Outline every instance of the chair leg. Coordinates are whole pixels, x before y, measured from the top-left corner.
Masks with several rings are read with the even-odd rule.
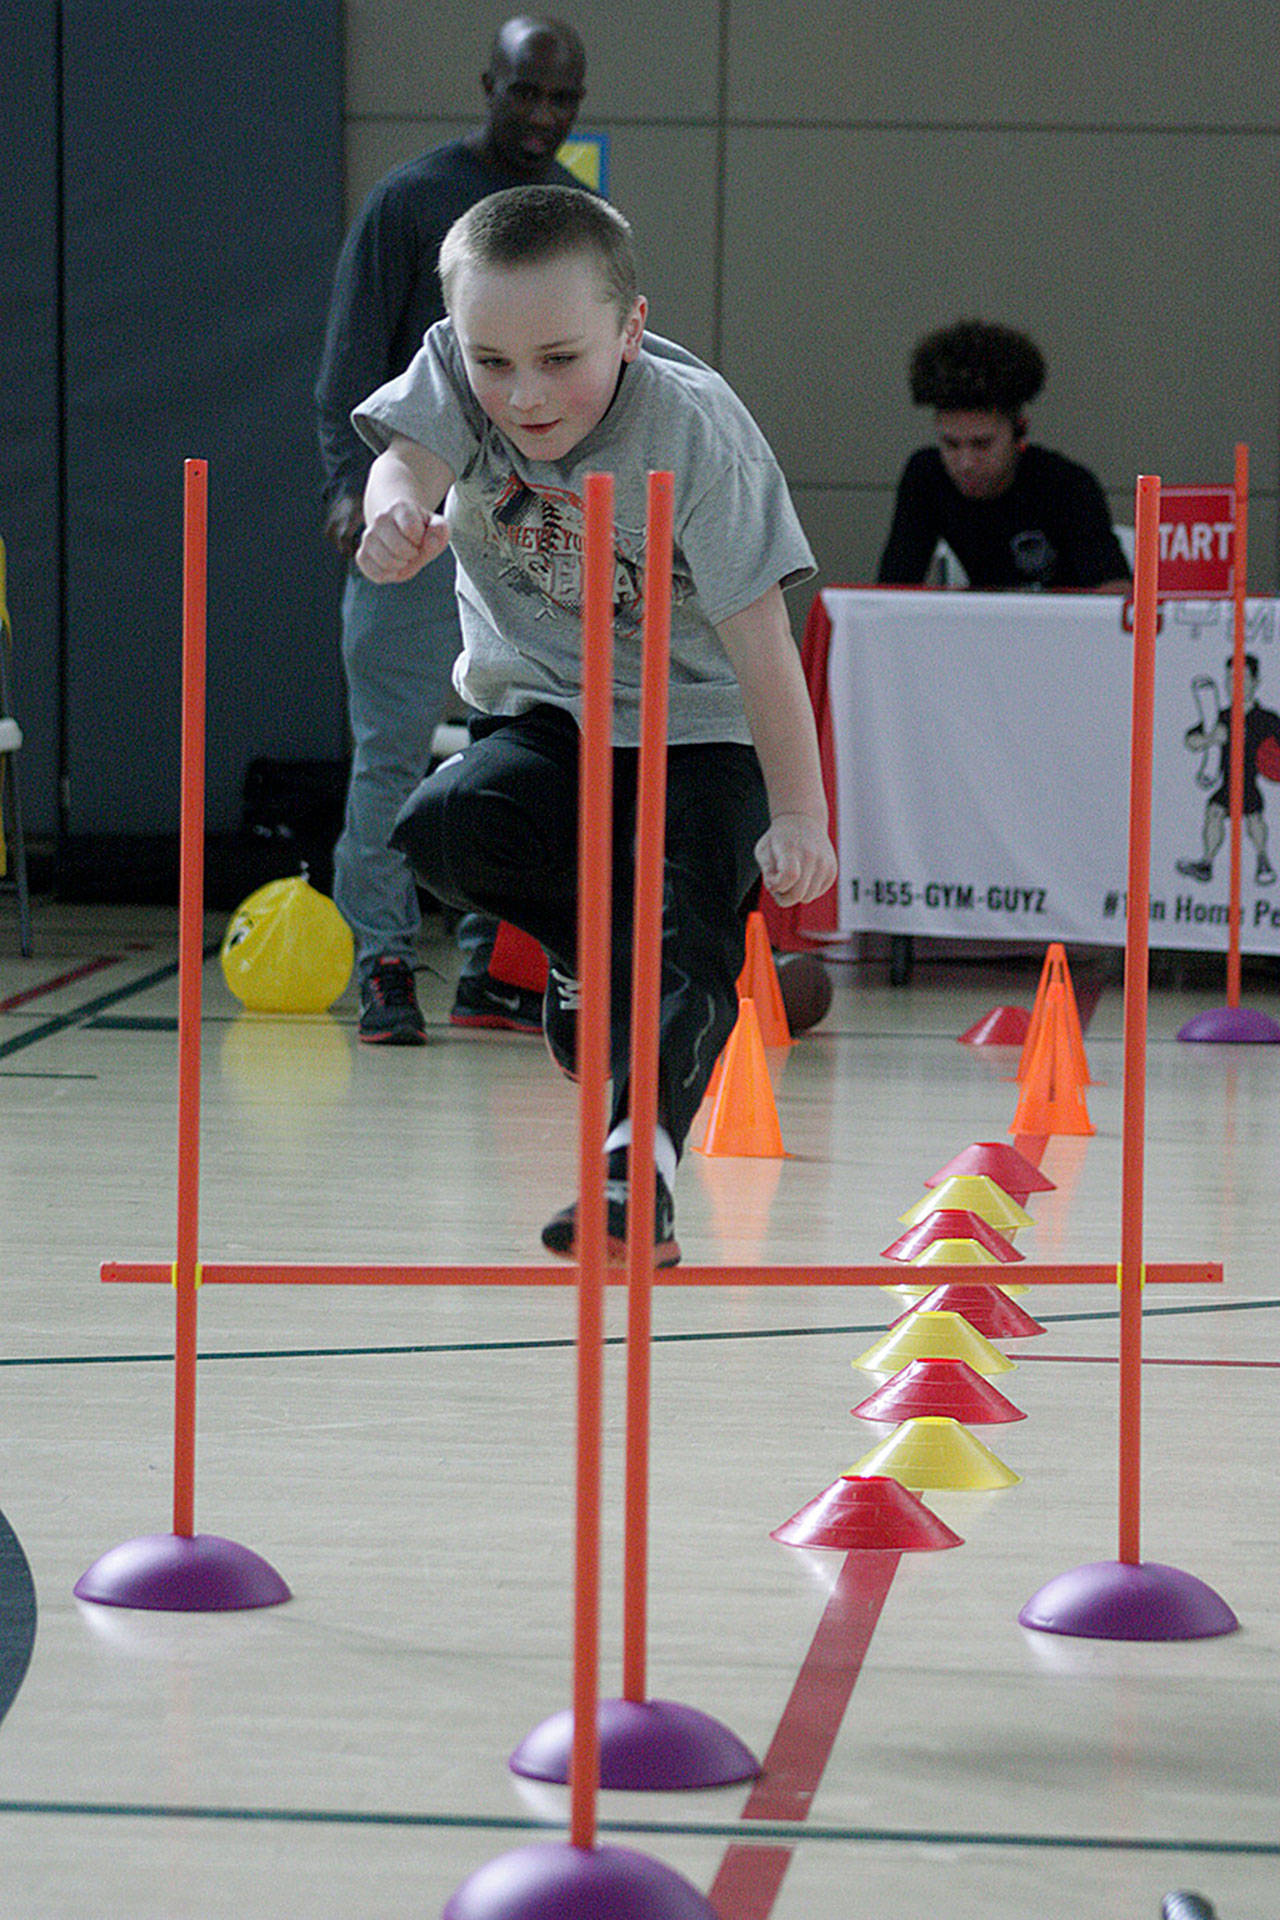
[[[24,831],[22,820],[19,779],[15,754],[9,753],[4,756],[10,802],[8,814],[14,862],[14,876],[18,902],[20,946],[23,957],[32,957],[33,949]]]

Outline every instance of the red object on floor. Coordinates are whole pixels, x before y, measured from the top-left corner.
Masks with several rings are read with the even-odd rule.
[[[893,1424],[914,1417],[949,1417],[968,1425],[1007,1423],[1026,1418],[1025,1414],[964,1360],[951,1356],[915,1359],[851,1410],[855,1418]]]
[[[770,1537],[786,1545],[870,1551],[939,1550],[963,1544],[960,1537],[925,1506],[918,1496],[889,1476],[844,1475],[771,1533]]]
[[[998,1005],[958,1037],[959,1043],[976,1046],[993,1045],[1023,1046],[1031,1024],[1031,1011],[1020,1006]]]
[[[930,1294],[907,1310],[890,1324],[896,1325],[918,1311],[959,1313],[979,1332],[992,1341],[1027,1338],[1044,1333],[1046,1329],[1004,1292],[998,1284],[953,1282],[941,1284]]]
[[[501,983],[540,993],[545,990],[547,977],[547,961],[542,946],[529,935],[504,921],[500,923],[488,969],[490,976]]]
[[[1036,1165],[1014,1147],[1004,1142],[976,1142],[965,1148],[924,1182],[927,1188],[937,1187],[953,1176],[986,1175],[1009,1194],[1054,1191],[1055,1183],[1042,1173]]]
[[[909,1263],[926,1247],[936,1240],[957,1238],[976,1240],[1002,1264],[1021,1261],[1024,1257],[1008,1238],[970,1209],[942,1208],[928,1215],[907,1230],[882,1251],[882,1257]]]

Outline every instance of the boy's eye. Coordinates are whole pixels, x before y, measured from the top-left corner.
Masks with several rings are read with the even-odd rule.
[[[571,353],[558,353],[546,356],[546,364],[552,366],[564,366],[573,364],[576,356]]]

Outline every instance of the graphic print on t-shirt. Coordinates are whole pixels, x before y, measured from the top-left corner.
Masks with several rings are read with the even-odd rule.
[[[1014,565],[1020,577],[1028,582],[1043,583],[1050,578],[1058,555],[1044,531],[1027,529],[1016,534],[1010,544]]]
[[[559,611],[577,615],[581,610],[585,514],[582,499],[570,490],[551,487],[533,489],[517,475],[510,472],[484,518],[487,540],[501,558],[503,580],[509,588],[538,598]],[[623,634],[639,633],[643,615],[644,530],[616,527],[613,601],[616,627]],[[673,603],[683,603],[691,597],[694,583],[677,561],[673,581]]]

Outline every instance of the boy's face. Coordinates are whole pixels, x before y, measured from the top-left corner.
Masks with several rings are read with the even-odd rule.
[[[935,431],[944,469],[959,492],[970,500],[994,499],[1010,487],[1017,465],[1020,446],[1014,423],[1006,414],[989,410],[946,410],[939,410],[935,416]]]
[[[639,352],[647,303],[639,298],[624,323],[605,295],[600,267],[585,256],[514,268],[462,266],[454,286],[451,312],[472,390],[485,413],[525,458],[547,461],[563,459],[603,418],[613,400],[622,366]]]

